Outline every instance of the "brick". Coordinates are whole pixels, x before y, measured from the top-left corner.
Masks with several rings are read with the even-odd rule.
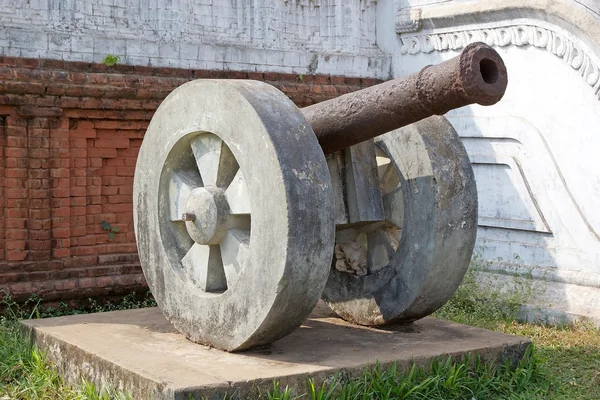
[[[96,238],[93,236],[86,236],[85,228],[83,233],[77,232],[77,235],[71,234],[74,236],[82,236],[77,239],[77,246],[88,246],[95,245],[96,243]]]
[[[61,207],[63,208],[59,208],[53,209],[52,214],[55,217],[69,217],[71,214],[71,209],[67,207]]]
[[[9,136],[6,141],[6,146],[11,147],[28,147],[28,139],[27,137],[17,136]]]
[[[61,187],[59,188],[54,188],[52,191],[52,196],[55,198],[69,198],[70,196],[70,189],[67,187]]]
[[[24,250],[26,246],[26,241],[24,240],[18,240],[8,239],[10,240],[6,240],[6,250]]]
[[[30,199],[34,199],[45,198],[49,196],[50,192],[50,190],[46,189],[30,189],[28,194]]]
[[[13,157],[20,158],[24,158],[28,157],[28,150],[25,148],[6,148],[5,151],[5,157],[9,158]]]
[[[98,254],[98,247],[96,246],[77,246],[79,247],[75,247],[71,248],[71,256],[79,256],[90,255],[94,255]]]
[[[94,123],[94,127],[97,129],[118,129],[121,123],[120,121],[104,120],[102,121],[98,121]]]
[[[6,166],[10,168],[6,168],[5,172],[5,176],[8,178],[26,178],[28,174],[28,173],[27,169],[19,168],[11,168],[8,165]]]
[[[84,158],[74,158],[76,159],[72,159],[72,167],[77,168],[83,168],[87,166],[87,160]]]
[[[85,216],[86,214],[86,207],[81,206],[79,207],[73,207],[69,208],[70,210],[70,215],[73,216]]]
[[[101,139],[95,141],[95,147],[100,148],[116,149],[129,147],[129,139],[125,138],[111,138],[113,139],[109,139],[105,140]]]
[[[103,212],[125,213],[131,213],[133,209],[132,203],[130,202],[131,203],[109,204],[103,204],[102,207]]]
[[[313,78],[313,82],[317,84],[326,84],[330,83],[330,77],[326,75],[314,75]]]
[[[86,198],[84,197],[71,197],[71,206],[85,206],[86,204]]]
[[[5,192],[6,198],[19,198],[23,199],[27,198],[27,189],[21,189],[7,188]]]
[[[84,236],[87,234],[87,230],[85,225],[79,225],[81,226],[76,226],[72,227],[70,231],[70,235],[73,237]],[[93,240],[91,244],[95,244],[95,240]]]
[[[15,218],[13,219],[8,219],[5,224],[5,228],[8,229],[25,229],[27,223],[26,219],[21,219]]]
[[[28,254],[28,252],[21,250],[11,250],[6,252],[6,260],[9,261],[22,261],[26,259]],[[34,293],[34,289],[28,287],[33,287],[29,284],[27,285],[28,289],[26,289],[22,292],[28,295]],[[11,287],[11,292],[18,292],[14,285],[12,286]]]
[[[79,196],[84,197],[87,195],[85,187],[72,187],[70,190],[70,196]]]
[[[107,166],[116,167],[120,167],[125,166],[125,159],[123,158],[116,158],[112,159],[108,159],[106,160],[106,164]],[[129,140],[127,140],[127,144],[129,144]]]
[[[335,86],[331,85],[323,85],[323,92],[329,94],[333,95],[337,94],[337,90]]]
[[[107,252],[110,253],[133,253],[137,252],[137,249],[135,244],[130,243],[122,244],[118,244],[114,243],[112,244],[107,244]]]
[[[5,239],[8,240],[23,240],[27,239],[27,230],[23,229],[11,229],[13,230],[8,230],[5,235]]]
[[[68,142],[68,147],[71,149],[77,148],[78,149],[83,149],[87,148],[87,139],[85,138],[75,138],[71,137]]]
[[[15,218],[25,218],[29,215],[27,209],[23,208],[8,208],[10,209],[5,209],[4,213],[6,218],[14,219]]]
[[[51,155],[49,149],[37,148],[30,148],[29,151],[29,156],[32,158],[47,158]]]
[[[55,238],[66,238],[70,237],[70,229],[68,228],[53,228],[52,231],[52,237]]]
[[[52,180],[52,187],[55,188],[66,188],[70,187],[70,183],[71,179],[68,177],[64,177],[66,178],[56,178]],[[51,170],[54,171],[56,170]]]
[[[67,178],[70,176],[69,169],[67,168],[55,168],[50,171],[50,175],[54,178]]]
[[[96,137],[96,133],[95,129],[91,129],[79,128],[77,130],[73,130],[70,134],[71,138],[94,138]]]
[[[113,195],[107,197],[107,201],[109,204],[128,203],[132,203],[132,197],[129,195]]]
[[[102,211],[102,207],[99,205],[90,205],[86,207],[87,211],[87,214],[100,214]]]
[[[26,180],[22,178],[5,178],[4,182],[6,187],[13,188],[27,188],[27,180]],[[41,188],[41,181],[39,181],[39,185]]]
[[[48,240],[51,238],[50,235],[50,231],[44,230],[30,230],[28,235],[27,235],[29,240]],[[17,239],[25,239],[25,237],[21,238],[14,238]],[[15,231],[10,231],[13,232]]]
[[[121,167],[117,169],[116,174],[118,176],[126,176],[133,177],[135,172],[135,167]]]
[[[114,148],[90,148],[92,149],[88,149],[88,153],[89,157],[113,158],[117,157],[117,150]]]

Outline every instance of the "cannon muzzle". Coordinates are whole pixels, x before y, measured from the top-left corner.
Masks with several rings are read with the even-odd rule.
[[[433,115],[441,115],[451,110],[471,104],[492,105],[499,101],[504,95],[507,84],[507,72],[503,60],[495,50],[483,43],[474,43],[467,46],[460,55],[437,65],[424,67],[421,71],[406,77],[389,81],[304,108],[302,112],[314,131],[325,154],[331,153],[367,140]]]

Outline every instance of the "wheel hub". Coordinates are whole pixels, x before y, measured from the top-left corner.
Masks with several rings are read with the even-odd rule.
[[[185,213],[181,216],[185,223],[187,231],[190,236],[196,243],[204,245],[215,245],[220,243],[227,231],[227,223],[230,212],[228,203],[223,190],[216,187],[200,187],[193,190],[188,199],[185,208]]]

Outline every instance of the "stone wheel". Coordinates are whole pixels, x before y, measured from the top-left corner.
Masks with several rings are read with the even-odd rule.
[[[428,315],[443,305],[453,294],[462,280],[469,264],[475,242],[477,225],[477,195],[473,171],[464,147],[455,131],[445,118],[436,116],[375,138],[380,185],[386,220],[373,223],[339,227],[336,233],[335,255],[329,279],[323,293],[323,298],[333,310],[344,319],[363,325],[378,325],[412,321]]]
[[[146,278],[160,308],[173,325],[192,341],[231,351],[240,350],[272,342],[296,329],[308,315],[320,297],[328,276],[331,253],[334,244],[333,203],[326,161],[312,130],[293,103],[273,86],[253,81],[198,80],[180,86],[164,100],[151,121],[139,153],[134,182],[134,222],[140,260]]]

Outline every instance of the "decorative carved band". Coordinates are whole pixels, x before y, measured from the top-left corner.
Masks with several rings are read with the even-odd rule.
[[[400,11],[396,14],[395,21],[395,29],[397,34],[403,33],[414,32],[418,31],[422,28],[421,19],[421,9],[417,8],[412,8],[408,9],[404,9]]]
[[[511,45],[520,46],[531,46],[547,50],[559,57],[578,72],[588,85],[592,87],[596,96],[600,100],[600,67],[577,45],[562,35],[547,29],[536,26],[526,25],[518,25],[498,28],[462,31],[421,36],[400,37],[402,44],[399,53],[404,54],[430,53],[434,51],[440,51],[460,49],[473,42],[484,42],[489,45],[503,47]]]

